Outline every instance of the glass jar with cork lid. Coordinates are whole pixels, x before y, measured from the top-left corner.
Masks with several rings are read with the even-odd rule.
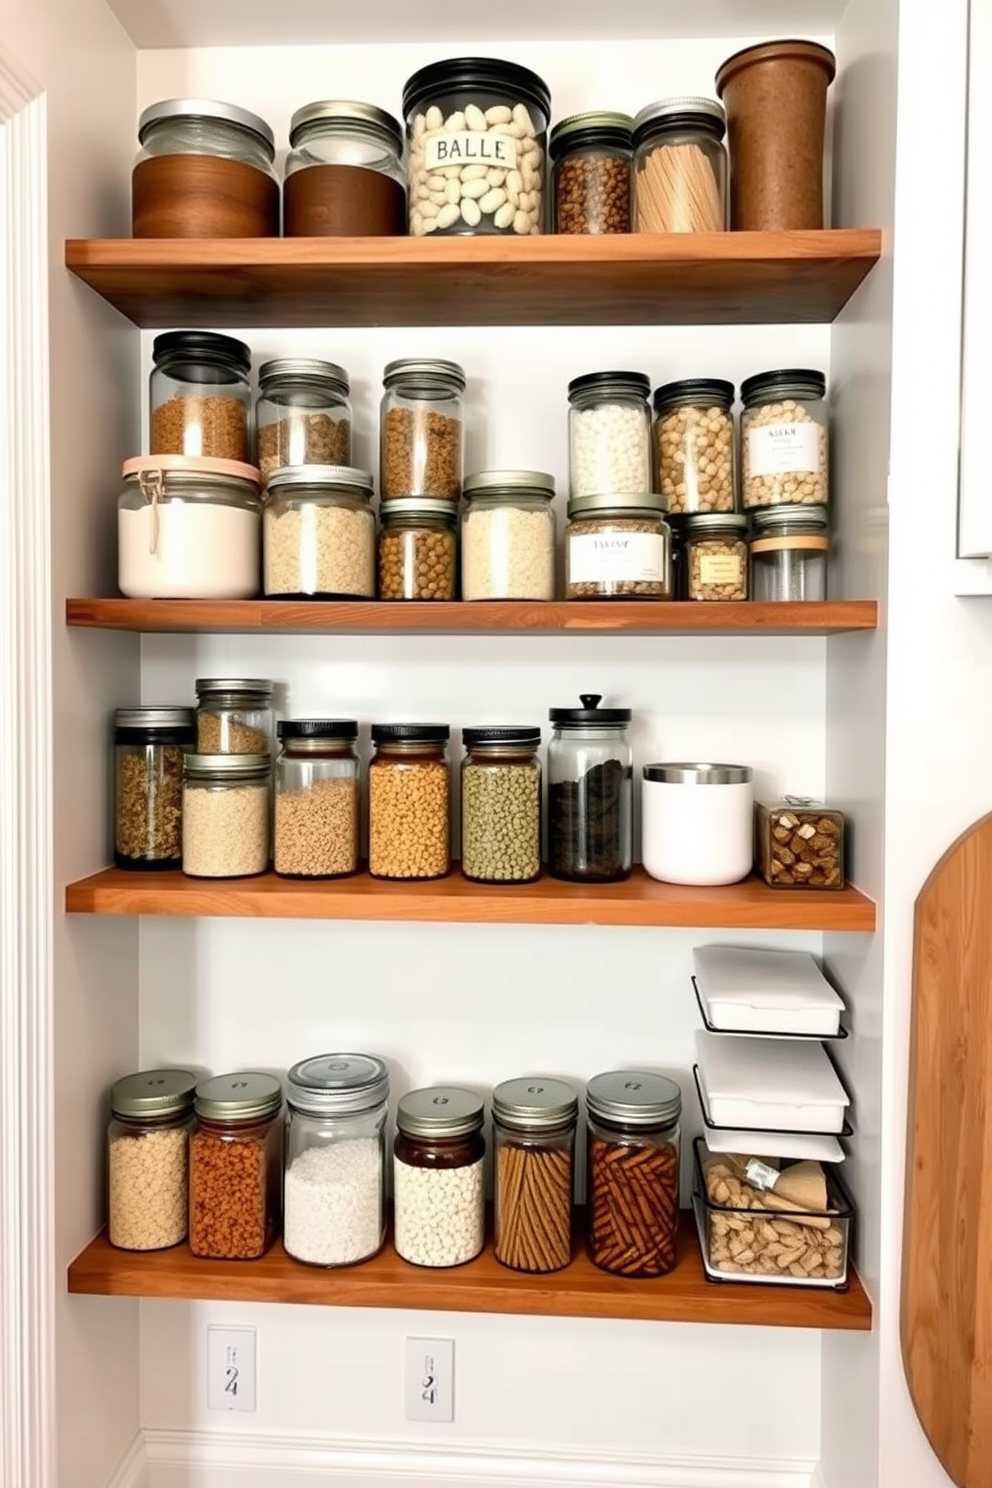
[[[380,499],[385,500],[414,496],[457,502],[461,496],[463,472],[464,417],[463,398],[466,386],[465,372],[457,363],[440,359],[416,358],[393,361],[386,366],[380,417]]]
[[[283,1137],[281,1081],[265,1072],[248,1071],[214,1077],[198,1083],[195,1094],[196,1123],[191,1140],[189,1242],[193,1255],[206,1258],[251,1260],[262,1256],[276,1236],[281,1208]]]
[[[503,1082],[493,1091],[495,1254],[498,1261],[512,1269],[528,1272],[552,1272],[570,1264],[572,1249],[573,1160],[578,1101],[573,1087],[558,1079],[524,1077]]]
[[[681,1089],[672,1079],[649,1071],[624,1070],[598,1074],[587,1084],[587,1210],[589,1255],[594,1264],[616,1274],[633,1277],[657,1277],[674,1270],[678,1256]]]
[[[183,1069],[160,1069],[131,1074],[115,1082],[110,1095],[111,1119],[108,1130],[109,1242],[117,1248],[134,1251],[150,1251],[179,1245],[186,1237],[188,1225],[188,1187],[189,1141],[193,1123],[193,1099],[197,1076]]]

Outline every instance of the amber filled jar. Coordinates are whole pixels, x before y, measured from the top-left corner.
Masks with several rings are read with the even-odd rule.
[[[437,1087],[412,1091],[401,1099],[397,1108],[393,1166],[395,1251],[410,1263],[432,1267],[456,1266],[471,1260],[481,1251],[484,1239],[483,1161],[485,1152],[483,1100],[472,1092],[458,1087]]]
[[[465,373],[457,363],[440,359],[405,359],[389,363],[384,370],[384,388],[380,416],[380,497],[383,501],[412,496],[458,501],[462,491],[464,424],[463,397],[466,385]]]
[[[631,229],[631,199],[632,117],[621,113],[590,112],[570,116],[556,125],[550,134],[549,151],[553,164],[554,231],[559,234],[601,234],[628,233]]]
[[[727,217],[727,156],[723,141],[726,126],[724,111],[720,103],[706,98],[678,97],[649,105],[636,116],[633,129],[634,157],[634,209],[635,231],[655,233],[705,233],[725,230]]]
[[[461,770],[462,798],[462,872],[467,879],[492,883],[528,882],[539,877],[541,866],[541,766],[536,754],[541,740],[541,729],[508,726],[464,728],[462,735],[466,753]]]
[[[206,1258],[253,1260],[263,1254],[274,1239],[279,1223],[282,1176],[283,1126],[281,1121],[282,1089],[280,1081],[267,1073],[245,1072],[209,1078],[196,1086],[195,1103],[196,1123],[191,1141],[189,1239],[192,1254]]]
[[[265,480],[277,469],[304,466],[352,466],[352,433],[349,377],[344,368],[328,361],[306,358],[283,358],[266,362],[259,370],[259,392],[256,410],[256,441],[258,465]]]
[[[729,512],[697,514],[685,518],[682,531],[685,599],[702,601],[742,601],[748,598],[748,552],[747,535],[748,519],[745,515]]]
[[[116,867],[141,870],[173,869],[182,866],[182,806],[184,754],[194,746],[195,735],[191,708],[151,707],[118,709],[115,714],[114,753],[115,802],[114,859]]]
[[[153,344],[153,367],[150,379],[150,454],[180,455],[247,463],[251,454],[250,350],[246,344],[231,337],[210,332],[180,331],[157,336]]]
[[[632,1070],[599,1074],[588,1082],[586,1096],[588,1128],[587,1212],[589,1256],[597,1266],[620,1275],[643,1278],[663,1275],[675,1268],[678,1243],[681,1091],[674,1081],[654,1073]]]
[[[502,1082],[493,1092],[495,1256],[503,1265],[525,1272],[550,1272],[568,1265],[571,1259],[571,1245],[574,1145],[578,1102],[573,1088],[559,1079],[521,1078]]]
[[[131,1074],[113,1084],[110,1100],[112,1118],[108,1130],[109,1221],[108,1236],[111,1244],[124,1250],[145,1251],[167,1248],[181,1243],[187,1235],[189,1139],[193,1123],[193,1096],[197,1078],[186,1070],[164,1069]]]
[[[450,782],[446,748],[451,733],[448,725],[424,724],[372,725],[371,736],[376,751],[369,768],[369,870],[372,876],[390,879],[429,879],[443,877],[450,870]]]
[[[355,747],[359,726],[355,720],[283,720],[276,726],[282,747],[275,769],[274,869],[280,875],[305,878],[334,877],[356,873],[359,865],[359,839],[360,769]]]
[[[457,509],[451,501],[424,498],[382,501],[380,505],[381,527],[378,542],[378,593],[382,600],[454,600],[456,593],[457,567]]]
[[[393,116],[372,104],[330,99],[309,104],[293,113],[290,128],[290,145],[283,191],[284,236],[360,236],[403,235],[406,230],[406,199],[402,128]]]

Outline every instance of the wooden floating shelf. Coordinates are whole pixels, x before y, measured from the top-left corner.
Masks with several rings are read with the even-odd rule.
[[[590,634],[619,632],[630,635],[822,635],[873,629],[877,626],[877,603],[871,599],[804,603],[609,601],[391,603],[372,601],[288,602],[269,600],[214,601],[71,598],[65,602],[68,626],[127,630],[148,633],[181,633],[388,634]]]
[[[71,1293],[151,1298],[415,1309],[420,1310],[858,1330],[871,1328],[871,1304],[854,1270],[846,1293],[769,1286],[716,1284],[705,1279],[690,1211],[682,1215],[679,1261],[671,1275],[654,1280],[631,1280],[612,1276],[595,1268],[578,1245],[576,1259],[564,1270],[539,1277],[510,1271],[496,1262],[490,1242],[477,1260],[456,1268],[435,1270],[413,1266],[401,1259],[389,1245],[371,1261],[350,1268],[317,1269],[292,1261],[278,1241],[262,1259],[250,1262],[198,1260],[186,1246],[152,1253],[133,1253],[114,1249],[102,1233],[69,1265],[68,1288]]]
[[[732,886],[698,889],[656,882],[638,866],[624,883],[597,885],[570,884],[547,876],[529,885],[494,886],[468,882],[457,871],[442,879],[423,882],[394,882],[371,878],[366,871],[349,878],[311,882],[277,877],[273,872],[253,878],[214,880],[187,877],[178,871],[136,872],[111,868],[66,886],[65,904],[68,912],[107,915],[402,921],[463,923],[634,926],[873,932],[876,918],[874,902],[852,887],[835,891],[771,889],[755,876]]]
[[[880,257],[883,237],[877,229],[835,229],[826,231],[706,234],[503,237],[291,239],[103,239],[66,241],[65,260],[70,270],[140,327],[202,327],[428,325],[597,325],[808,323],[833,321]]]

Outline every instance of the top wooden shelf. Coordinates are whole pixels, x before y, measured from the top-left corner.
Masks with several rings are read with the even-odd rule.
[[[873,229],[838,229],[808,232],[532,237],[281,239],[68,239],[64,256],[69,269],[140,327],[445,325],[694,324],[812,323],[833,321],[881,255],[881,231]]]

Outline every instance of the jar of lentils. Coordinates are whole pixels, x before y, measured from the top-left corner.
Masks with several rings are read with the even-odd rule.
[[[276,1236],[280,1213],[283,1150],[282,1091],[280,1080],[266,1073],[251,1071],[209,1078],[197,1085],[195,1095],[196,1122],[191,1141],[189,1243],[192,1254],[205,1258],[250,1260],[262,1256]]]
[[[829,436],[824,374],[815,370],[790,369],[761,373],[744,381],[740,390],[743,404],[741,431],[743,504],[746,509],[775,505],[806,504],[825,507],[829,499]]]
[[[375,594],[375,520],[371,505],[373,486],[371,473],[348,467],[313,466],[278,469],[270,474],[263,511],[263,582],[265,595],[287,598],[373,598]]]
[[[733,383],[717,379],[695,378],[665,384],[654,391],[654,447],[659,489],[668,500],[670,513],[733,512],[736,506],[733,406],[735,391]]]
[[[251,455],[250,349],[245,343],[224,335],[200,331],[174,331],[156,337],[153,346],[153,367],[150,379],[150,453],[182,455],[248,463]]]
[[[550,137],[549,151],[553,164],[554,231],[559,234],[610,234],[631,232],[631,198],[632,118],[622,113],[590,112],[570,116],[555,125]]]
[[[195,687],[198,703],[196,722],[197,726],[196,750],[202,754],[256,754],[271,753],[273,745],[273,714],[272,703],[273,683],[269,680],[242,678],[196,679]]]
[[[609,495],[574,498],[568,504],[568,523],[565,536],[566,592],[567,598],[672,598],[671,533],[665,518],[665,498],[651,493],[640,495]]]
[[[189,876],[209,878],[237,878],[265,873],[269,862],[271,756],[265,755],[186,754],[184,764],[182,870]]]
[[[378,593],[382,600],[454,600],[456,593],[457,565],[457,508],[452,502],[427,498],[384,500],[380,505],[381,524],[378,545]]]
[[[703,233],[723,231],[727,225],[727,153],[723,141],[727,120],[721,103],[702,97],[680,97],[653,103],[641,110],[633,121],[635,231],[645,233]]]
[[[609,371],[584,375],[569,382],[569,459],[571,498],[609,494],[647,494],[651,489],[650,413],[648,403],[650,380],[644,373]]]
[[[595,1265],[616,1274],[633,1277],[658,1277],[675,1269],[678,1252],[681,1091],[675,1081],[651,1072],[631,1070],[599,1074],[587,1085],[587,1210],[589,1255]]]
[[[359,727],[356,720],[281,720],[276,728],[282,747],[275,769],[274,869],[280,875],[305,878],[328,878],[357,873],[359,862],[359,763],[355,747]]]
[[[502,1264],[519,1271],[544,1273],[561,1269],[571,1261],[574,1145],[578,1103],[574,1089],[562,1080],[540,1078],[518,1078],[501,1083],[493,1092],[495,1256]]]
[[[438,1087],[416,1090],[401,1098],[397,1111],[393,1169],[395,1249],[402,1258],[414,1264],[432,1267],[456,1266],[472,1260],[482,1249],[484,1238],[483,1162],[485,1150],[483,1100],[472,1092],[458,1087]]]
[[[141,870],[175,869],[182,865],[182,805],[184,753],[195,745],[193,713],[189,708],[151,707],[115,710],[114,751],[115,806],[114,859],[116,867]]]
[[[380,417],[380,499],[414,496],[457,501],[462,490],[464,427],[463,397],[466,385],[465,373],[457,363],[440,359],[403,359],[386,365]]]
[[[467,477],[464,486],[464,510],[461,529],[462,598],[466,600],[552,600],[555,595],[555,517],[552,505],[555,493],[554,476],[539,471],[487,471]]]
[[[541,766],[536,754],[541,740],[541,728],[507,727],[463,728],[462,735],[466,753],[461,770],[462,872],[467,879],[492,883],[528,882],[539,877],[541,865]]]
[[[751,591],[753,600],[790,602],[821,601],[827,599],[827,572],[830,541],[827,529],[828,509],[822,506],[789,506],[766,509],[755,513],[750,548]]]
[[[446,749],[450,734],[448,725],[426,724],[373,724],[370,734],[376,751],[369,768],[369,870],[372,876],[390,879],[432,879],[444,876],[450,870],[450,783]]]
[[[256,441],[258,465],[265,479],[284,467],[317,466],[351,467],[352,458],[350,384],[346,370],[328,361],[305,358],[285,358],[266,362],[259,370],[259,390],[256,408]]]
[[[747,535],[748,519],[743,514],[728,513],[703,513],[687,516],[682,523],[683,560],[685,574],[684,593],[688,600],[713,601],[742,601],[748,598],[748,556]]]
[[[108,1131],[109,1239],[112,1246],[131,1251],[150,1251],[174,1246],[186,1239],[188,1220],[188,1181],[189,1139],[193,1123],[193,1096],[197,1078],[186,1070],[164,1069],[134,1073],[115,1082],[110,1095],[111,1119]]]
[[[385,1238],[385,1129],[388,1109],[389,1075],[383,1060],[371,1055],[347,1053],[317,1056],[297,1063],[287,1075],[286,1166],[284,1184],[284,1246],[289,1255],[308,1264],[331,1267],[353,1265],[377,1253]]]

